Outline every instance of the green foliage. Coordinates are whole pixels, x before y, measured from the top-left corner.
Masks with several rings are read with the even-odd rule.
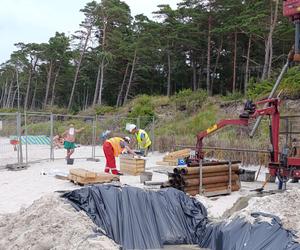
[[[226,96],[222,96],[222,100],[227,101],[238,101],[242,100],[244,96],[243,95],[243,94],[239,92],[229,93],[227,92]]]
[[[95,114],[99,115],[103,115],[111,113],[114,113],[116,110],[116,108],[111,106],[101,105],[99,106],[97,106],[94,108]]]
[[[140,127],[145,127],[148,123],[152,121],[152,117],[155,116],[154,106],[152,100],[150,96],[146,95],[141,95],[134,100],[133,105],[130,112],[128,116],[130,118],[144,117],[143,121],[144,122],[140,124]]]
[[[176,105],[176,109],[178,109],[182,111],[186,110],[189,114],[190,113],[197,111],[204,103],[207,99],[207,93],[203,90],[192,91],[191,89],[184,89],[175,94],[171,99],[175,104]]]
[[[156,131],[157,135],[175,135],[184,136],[195,137],[197,133],[209,127],[215,123],[217,118],[216,115],[216,106],[212,105],[208,105],[199,112],[193,116],[189,116],[187,117],[184,113],[180,112],[176,116],[172,121],[164,122],[160,124]]]
[[[16,108],[1,108],[0,111],[0,113],[14,113],[18,111]]]
[[[269,81],[266,80],[261,82],[257,83],[252,80],[249,85],[248,89],[247,90],[247,97],[252,100],[255,100],[261,97],[263,97],[269,94],[271,91],[273,87],[273,83]]]
[[[300,98],[300,74],[299,67],[293,67],[287,72],[286,76],[282,81],[281,85],[280,86],[280,91],[281,89],[283,93],[282,94],[290,98]]]
[[[44,109],[45,113],[46,112],[57,114],[68,114],[68,110],[66,108],[60,107],[56,105],[53,105],[51,108],[50,104],[48,107],[47,105]]]
[[[300,74],[299,67],[294,67],[288,70],[279,86],[278,91],[282,91],[281,95],[290,98],[294,99],[300,97]],[[255,83],[252,78],[247,91],[247,95],[249,98],[254,100],[260,98],[267,96],[271,91],[274,85],[274,82],[265,80],[261,82]]]

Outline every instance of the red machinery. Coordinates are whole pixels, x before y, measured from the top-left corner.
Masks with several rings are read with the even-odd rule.
[[[300,0],[284,0],[283,3],[283,15],[291,18],[294,19],[297,17],[299,18],[300,8]]]
[[[283,3],[283,15],[289,17],[289,18],[295,25],[295,39],[294,50],[293,61],[299,62],[300,60],[300,0],[284,0]]]
[[[282,187],[282,182],[284,182],[289,178],[300,179],[300,158],[293,157],[289,157],[287,149],[285,148],[279,153],[279,139],[280,115],[278,107],[280,102],[278,98],[273,98],[253,103],[249,101],[245,104],[244,113],[240,115],[239,119],[230,119],[222,120],[216,124],[206,130],[201,132],[197,134],[196,155],[196,162],[197,162],[204,157],[204,152],[202,151],[203,143],[203,139],[210,134],[220,129],[225,126],[231,125],[248,126],[249,120],[257,118],[263,116],[268,116],[271,118],[270,131],[270,139],[272,147],[270,154],[270,161],[268,166],[271,176],[277,176],[281,183],[281,189]],[[189,164],[194,165],[193,161],[190,161]],[[256,107],[263,105],[260,109]]]

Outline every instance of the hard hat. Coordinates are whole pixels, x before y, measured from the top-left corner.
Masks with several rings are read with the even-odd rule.
[[[132,139],[129,139],[131,138],[127,136],[123,138],[129,145],[131,140]]]
[[[134,124],[127,123],[126,126],[126,130],[130,132],[132,132],[132,130],[136,128],[136,125]]]
[[[111,132],[110,130],[106,130],[106,131],[102,133],[101,137],[102,139],[106,139],[108,137]]]

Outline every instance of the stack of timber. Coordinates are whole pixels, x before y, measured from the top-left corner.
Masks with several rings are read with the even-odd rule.
[[[179,159],[183,159],[189,156],[190,156],[191,149],[182,149],[184,150],[175,151],[170,153],[163,157],[163,160],[161,161],[156,162],[157,165],[170,166],[176,166],[178,165],[178,161]]]
[[[69,175],[68,178],[70,181],[80,185],[95,184],[108,183],[114,181],[119,181],[119,177],[115,175],[103,173],[98,173],[90,171],[83,169],[77,168],[79,169],[72,169],[69,171]]]
[[[231,165],[231,178],[230,178],[229,174],[230,171],[228,162],[222,165],[217,165],[218,163],[215,165],[202,166],[202,185],[201,189],[202,193],[207,196],[220,193],[230,193],[230,191],[237,191],[240,189],[239,172],[239,165],[235,163]],[[164,184],[166,186],[170,186],[176,188],[185,192],[191,195],[199,194],[200,188],[200,167],[177,167],[173,169],[173,173],[170,173],[168,183]],[[230,179],[232,180],[230,185]]]
[[[139,175],[143,172],[145,172],[145,167],[146,161],[143,159],[138,158],[134,158],[127,156],[121,156],[120,159],[120,171],[123,173],[135,176]]]

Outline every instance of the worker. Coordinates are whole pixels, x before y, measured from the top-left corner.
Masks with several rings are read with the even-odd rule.
[[[53,145],[55,149],[59,149],[63,147],[64,145],[64,140],[62,136],[58,134],[57,135],[53,137]]]
[[[135,135],[137,140],[138,146],[140,150],[140,154],[144,156],[147,156],[149,150],[151,145],[151,141],[150,138],[146,132],[147,131],[145,131],[141,129],[137,129],[136,125],[134,124],[126,124],[126,130],[130,133]]]
[[[117,170],[116,165],[115,157],[119,157],[118,156],[126,151],[130,154],[137,156],[137,155],[133,150],[132,151],[128,145],[130,142],[130,138],[128,137],[120,138],[122,137],[113,137],[111,138],[106,140],[103,145],[103,149],[106,160],[105,174],[106,173],[110,173],[110,172],[115,175],[124,175],[119,171]]]
[[[71,156],[74,152],[75,150],[75,146],[76,134],[81,132],[85,128],[83,127],[79,129],[75,129],[73,124],[70,124],[69,127],[69,129],[65,131],[62,135],[64,138],[64,147],[67,151],[66,161],[67,160],[69,160]]]

